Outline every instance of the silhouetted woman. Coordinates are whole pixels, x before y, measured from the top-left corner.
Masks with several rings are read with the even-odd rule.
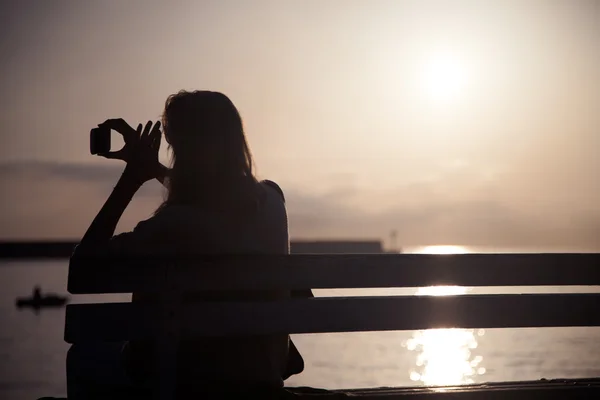
[[[208,253],[240,253],[289,254],[287,216],[282,191],[271,181],[258,182],[253,173],[251,152],[247,143],[239,113],[229,98],[220,93],[205,91],[187,92],[183,91],[169,97],[166,102],[162,122],[165,138],[172,150],[172,169],[167,169],[159,163],[158,154],[161,141],[160,123],[148,122],[142,131],[141,123],[135,131],[121,119],[105,121],[106,125],[124,135],[125,147],[118,152],[103,154],[108,158],[122,159],[128,164],[110,196],[94,220],[76,249],[73,258],[97,251],[115,254],[150,254],[157,252],[177,255]],[[301,372],[302,365],[290,368],[288,360],[288,335],[270,337],[206,339],[183,343],[179,352],[178,376],[181,382],[207,387],[280,388],[288,374]],[[136,192],[145,182],[158,178],[168,189],[167,198],[150,219],[140,222],[133,231],[113,236],[119,219]],[[145,366],[152,365],[152,344],[133,342],[126,349],[129,375],[142,382],[152,375]],[[248,295],[237,293],[219,293],[210,295],[199,293],[197,298],[215,300],[249,299]],[[98,363],[108,363],[106,353],[83,356],[74,345],[70,354],[71,362],[79,358],[98,358]],[[151,294],[133,293],[133,302],[151,301]],[[261,292],[262,298],[276,298],[288,296],[286,292]]]

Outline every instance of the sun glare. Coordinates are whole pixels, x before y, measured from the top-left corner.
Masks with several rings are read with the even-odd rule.
[[[428,287],[421,287],[416,291],[415,295],[426,296],[443,296],[460,295],[468,293],[468,288],[459,286],[430,286]]]
[[[448,329],[436,329],[416,331],[411,339],[402,344],[410,351],[416,352],[415,365],[409,371],[409,376],[412,381],[419,381],[426,385],[448,385],[473,383],[480,376],[485,374],[486,370],[482,362],[484,357],[476,354],[479,338],[485,334],[484,329],[473,330],[450,328]],[[470,292],[470,288],[459,286],[431,286],[418,288],[415,295],[420,296],[444,296],[463,295]],[[422,254],[465,254],[471,252],[466,247],[454,245],[434,245],[420,248],[416,252]]]
[[[418,253],[425,254],[465,254],[470,253],[468,249],[462,246],[452,245],[433,245],[431,246],[426,246],[420,249],[419,249]]]
[[[467,288],[459,286],[430,286],[428,287],[422,287],[417,290],[416,295],[444,296],[465,294],[468,292]],[[466,254],[470,252],[466,247],[454,245],[434,245],[423,247],[417,250],[417,253],[422,254],[448,255],[455,254]]]
[[[452,102],[458,99],[463,92],[467,79],[467,72],[464,64],[455,56],[447,52],[440,52],[428,59],[423,67],[423,82],[424,88],[428,96],[435,102],[444,103]]]
[[[409,350],[416,352],[415,366],[409,372],[409,376],[412,381],[419,381],[426,385],[449,385],[474,383],[477,377],[486,374],[486,369],[483,365],[483,356],[476,354],[479,340],[485,333],[484,329],[475,330],[455,329],[417,330],[410,339],[402,345]]]

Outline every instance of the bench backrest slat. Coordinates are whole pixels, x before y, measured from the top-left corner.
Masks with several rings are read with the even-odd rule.
[[[597,306],[600,302],[600,294],[584,294],[469,295],[447,296],[338,297],[334,298],[299,299],[271,302],[227,303],[220,302],[187,304],[181,307],[176,316],[181,338],[196,338],[206,336],[218,336],[283,333],[307,333],[408,330],[451,327],[466,328],[496,328],[574,326],[600,326],[600,315],[597,311]],[[146,338],[156,338],[165,324],[151,308],[127,303],[69,305],[67,309],[65,337],[66,342],[97,340],[124,340]]]
[[[178,260],[158,256],[125,260],[118,260],[99,256],[78,260],[72,260],[69,274],[68,289],[73,294],[116,293],[130,293],[136,291],[161,291],[166,278],[180,291],[289,289],[417,287],[435,285],[482,286],[527,286],[600,285],[600,254],[585,253],[580,254],[477,254],[443,255],[390,254],[378,255],[356,255],[214,256],[183,257]]]

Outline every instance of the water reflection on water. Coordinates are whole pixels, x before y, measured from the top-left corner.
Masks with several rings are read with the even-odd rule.
[[[409,376],[412,381],[419,382],[426,385],[449,385],[474,383],[476,375],[483,375],[487,372],[483,362],[483,357],[477,354],[478,343],[477,338],[485,335],[485,329],[435,329],[416,331],[411,338],[401,345],[410,351],[417,352],[414,367],[410,369]],[[436,296],[464,294],[468,292],[467,288],[456,286],[434,286],[417,289],[416,295],[432,295]]]

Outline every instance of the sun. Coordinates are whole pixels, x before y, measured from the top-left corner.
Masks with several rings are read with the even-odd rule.
[[[434,54],[427,59],[422,68],[422,82],[426,93],[430,99],[437,103],[450,103],[459,99],[464,92],[467,81],[467,72],[465,64],[461,62],[460,58],[450,52],[445,51]]]

